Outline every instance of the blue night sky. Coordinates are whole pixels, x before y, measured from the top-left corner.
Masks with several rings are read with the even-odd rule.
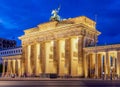
[[[51,11],[54,9],[58,8],[59,4],[61,5],[61,9],[59,13],[59,15],[63,18],[70,18],[84,15],[94,20],[95,20],[95,15],[97,15],[97,29],[102,33],[99,37],[99,44],[103,44],[120,43],[120,0],[0,0],[0,37],[9,39],[13,39],[17,41],[19,46],[20,44],[20,40],[19,42],[18,37],[24,34],[23,30],[37,26],[39,24],[49,21],[49,19],[51,15]]]

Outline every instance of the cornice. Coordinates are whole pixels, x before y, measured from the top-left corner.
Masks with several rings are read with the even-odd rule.
[[[91,52],[95,52],[100,51],[98,52],[103,51],[119,51],[120,49],[120,44],[116,44],[114,45],[109,45],[101,46],[89,47],[84,48],[83,47],[84,51]]]
[[[14,56],[5,56],[1,58],[7,60],[16,59],[21,59],[22,57],[22,55],[16,55]]]

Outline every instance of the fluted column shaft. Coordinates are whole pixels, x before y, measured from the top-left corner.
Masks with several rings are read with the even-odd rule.
[[[88,54],[84,54],[84,73],[86,79],[88,76]]]
[[[116,71],[119,78],[120,76],[120,51],[117,51],[117,61],[116,59],[117,67],[117,71]]]
[[[35,75],[38,76],[39,76],[40,73],[42,73],[41,66],[41,61],[40,63],[41,59],[40,56],[41,58],[40,54],[41,56],[40,52],[41,54],[40,49],[41,48],[40,43],[37,43],[36,46],[36,50],[35,63]]]
[[[106,78],[107,70],[108,72],[107,67],[107,60],[106,51],[104,54],[104,73]]]
[[[30,63],[31,55],[31,45],[28,45],[27,50],[27,55],[28,53],[27,58],[27,74],[28,76],[32,74],[31,67],[31,61]]]
[[[106,70],[106,74],[109,75],[110,75],[110,61],[109,54],[110,53],[106,52],[106,66],[107,64]]]
[[[83,50],[84,45],[82,44],[84,44],[84,40],[82,39],[85,39],[81,36],[79,36],[78,39],[78,46],[77,44],[78,48],[77,47],[78,51],[78,76],[81,76],[82,77],[84,73],[84,71],[83,73],[84,69],[83,66],[84,68],[84,62],[83,64],[84,60],[83,57],[84,57],[83,53],[84,55]]]
[[[13,74],[16,74],[16,69],[15,71],[16,67],[15,69],[16,65],[16,60],[12,60],[13,67],[12,65],[13,69]]]
[[[3,67],[2,76],[6,75],[5,74],[5,60],[3,60]]]
[[[73,76],[78,76],[78,37],[74,36],[76,37],[71,37],[70,40],[70,75]],[[81,72],[80,69],[79,71]],[[81,68],[80,66],[79,68]]]
[[[95,74],[97,78],[98,76],[98,56],[96,52],[95,54]]]
[[[18,71],[18,76],[21,76],[21,60],[19,59],[17,59],[17,64],[18,62],[17,66],[18,68],[17,67]]]
[[[108,74],[110,77],[111,71],[111,58],[112,58],[109,52],[108,54]]]
[[[8,60],[7,70],[8,74],[11,74],[12,70],[11,69],[11,60]]]
[[[51,41],[48,41],[47,43],[46,41],[44,47],[45,45],[44,49],[45,47],[44,59],[45,63],[44,64],[45,68],[44,66],[45,70],[44,68],[46,74],[47,73],[53,73],[54,68],[53,65],[54,64],[53,57],[53,43],[55,42]]]
[[[90,77],[92,77],[93,78],[95,74],[95,54],[93,53],[91,54],[90,55]]]
[[[65,65],[65,40],[63,39],[61,39],[57,41],[57,44],[58,48],[57,46],[58,50],[57,48],[58,54],[58,74],[59,76],[63,76],[64,75],[66,71],[65,72],[66,68],[65,70],[66,66]]]

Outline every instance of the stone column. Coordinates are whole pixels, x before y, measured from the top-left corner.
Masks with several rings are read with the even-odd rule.
[[[102,72],[102,57],[100,56],[103,56],[99,53],[97,57],[98,61],[99,61],[98,64],[98,76],[100,79]]]
[[[31,67],[30,58],[31,60],[31,45],[28,45],[27,50],[27,74],[26,72],[27,76],[30,76],[32,74]]]
[[[74,76],[78,76],[78,72],[79,73],[82,73],[84,71],[81,71],[81,67],[79,67],[80,71],[79,69],[79,72],[78,71],[78,37],[76,36],[72,37],[70,39],[70,75],[74,77]]]
[[[10,74],[13,74],[13,68],[12,59],[10,62]]]
[[[84,53],[84,73],[86,79],[88,76],[88,54],[86,53]]]
[[[114,55],[113,58],[113,76],[115,76],[115,72],[116,68],[115,65],[115,61],[116,57]]]
[[[109,51],[108,56],[108,74],[110,77],[111,65],[111,55]]]
[[[120,51],[117,51],[117,61],[116,59],[117,63],[117,74],[119,78],[120,76]]]
[[[57,74],[58,74],[58,45],[57,40],[54,40],[53,47],[53,72]]]
[[[31,75],[35,75],[36,71],[35,68],[36,70],[36,52],[37,52],[36,48],[36,44],[31,44],[31,55],[30,59],[31,71]]]
[[[93,65],[92,63],[93,67],[92,68],[93,72],[93,76],[94,78],[96,74],[95,71],[96,68],[97,69],[96,64],[96,53],[93,53],[92,57]],[[96,70],[96,71],[97,71],[97,70]]]
[[[37,76],[41,75],[39,74],[42,73],[41,66],[41,61],[40,63],[41,59],[40,54],[41,56],[40,52],[41,54],[40,49],[41,48],[40,43],[38,43],[36,44],[36,48],[35,61],[35,75]]]
[[[3,67],[2,76],[6,75],[5,74],[5,62],[7,61],[3,60]]]
[[[107,60],[106,51],[104,54],[104,72],[106,78],[107,70]]]
[[[108,77],[110,74],[110,61],[109,54],[110,53],[106,52],[106,64],[107,68],[106,66],[106,73]]]
[[[21,61],[22,60],[18,59],[17,60],[18,65],[17,63],[18,67],[17,70],[18,68],[18,73],[17,73],[20,78],[21,74]]]
[[[93,78],[95,74],[95,54],[93,53],[91,54],[90,55],[90,77],[92,77]]]
[[[101,52],[101,76],[104,70],[102,69],[104,69],[103,66],[103,54]]]
[[[11,73],[11,60],[8,60],[7,71],[9,76]]]
[[[95,75],[97,79],[98,77],[98,56],[96,52],[95,54]]]
[[[44,55],[45,67],[45,71],[46,75],[48,73],[53,73],[54,69],[53,64],[54,64],[53,57],[53,43],[55,42],[51,41],[47,41],[49,42],[45,42],[45,51]]]
[[[101,52],[101,76],[104,70],[104,69],[103,66],[104,68],[103,63],[103,54]]]
[[[26,45],[22,45],[22,52],[21,65],[21,75],[25,75],[23,74],[27,73],[27,69],[28,61],[28,55],[27,57],[28,53],[28,46]]]
[[[13,67],[12,65],[13,69],[13,74],[16,74],[15,69],[16,64],[16,60],[12,60]]]
[[[58,75],[60,76],[64,76],[65,74],[65,66],[66,68],[65,63],[65,40],[63,39],[61,39],[57,41],[57,47],[58,49],[57,50],[58,54],[57,52],[58,56]]]
[[[83,57],[84,57],[83,53],[83,49],[84,45],[82,44],[86,44],[85,43],[83,39],[85,39],[81,36],[79,36],[78,39],[78,46],[77,44],[78,48],[77,46],[78,54],[78,75],[81,77],[83,77],[84,73],[84,68],[83,70],[84,64],[83,61],[84,63]]]
[[[68,39],[65,39],[65,73],[66,75],[70,75],[70,39],[66,38]]]

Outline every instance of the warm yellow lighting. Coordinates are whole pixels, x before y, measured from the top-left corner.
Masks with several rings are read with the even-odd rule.
[[[24,61],[21,69],[23,73],[25,73],[29,75],[35,74],[37,76],[41,74],[49,74],[54,73],[60,76],[65,76],[66,74],[74,77],[79,76],[83,77],[85,74],[86,78],[89,71],[88,72],[89,67],[91,69],[95,68],[95,62],[96,64],[95,56],[91,56],[90,61],[93,61],[89,63],[90,67],[88,66],[88,62],[87,58],[83,56],[86,55],[86,51],[84,52],[83,44],[91,45],[91,40],[94,40],[94,35],[96,36],[100,34],[100,32],[95,29],[95,22],[84,16],[81,17],[73,18],[67,20],[61,21],[52,21],[42,24],[41,24],[34,28],[28,29],[30,30],[25,30],[25,35],[21,36],[20,38],[22,41],[22,45],[23,53],[21,59],[22,60]],[[20,60],[18,63],[19,69],[20,67]],[[15,71],[15,67],[11,68]],[[102,65],[98,65],[101,66],[98,68],[101,68]],[[12,64],[15,66],[16,63]],[[85,58],[87,59],[85,60],[84,60]]]
[[[51,45],[55,44],[54,43],[54,41],[51,41]]]

